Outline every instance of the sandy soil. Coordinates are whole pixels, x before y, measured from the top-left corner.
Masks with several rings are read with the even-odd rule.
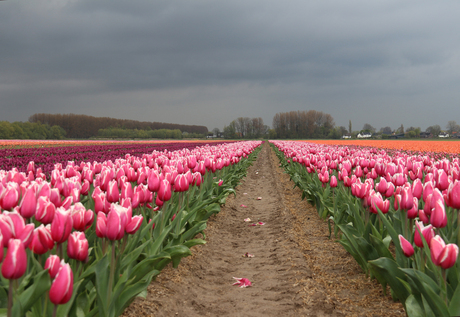
[[[315,209],[302,200],[300,189],[294,189],[288,175],[284,174],[274,153],[266,143],[256,162],[248,171],[248,175],[237,188],[237,196],[229,198],[219,214],[211,219],[205,232],[207,245],[192,247],[193,256],[183,259],[178,269],[167,267],[149,287],[146,299],[137,298],[122,316],[334,316],[405,316],[402,304],[392,302],[391,297],[383,295],[381,286],[364,275],[354,260],[336,241],[328,239],[329,233],[327,223],[319,218]],[[247,278],[253,283],[248,289],[232,285],[235,281],[232,277]],[[263,226],[248,226],[258,221],[265,222]],[[253,254],[253,258],[242,257],[246,252]],[[245,222],[244,218],[250,218],[252,222]]]

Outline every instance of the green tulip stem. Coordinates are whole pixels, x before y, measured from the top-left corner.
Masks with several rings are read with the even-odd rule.
[[[457,211],[457,245],[460,246],[460,209],[455,210]]]
[[[14,290],[13,283],[14,282],[13,279],[10,279],[9,282],[8,303],[7,316],[10,317],[12,316],[13,298],[13,294]]]
[[[113,240],[112,243],[112,247],[110,271],[108,289],[108,294],[107,303],[109,303],[110,305],[111,300],[112,290],[114,277],[115,271],[115,251],[116,253],[115,246],[116,240]]]
[[[446,274],[447,270],[442,268],[441,267],[442,276],[442,280],[443,286],[442,284],[443,290],[443,294],[446,306],[449,307],[448,303],[447,286],[447,279]]]
[[[59,306],[55,305],[54,304],[53,315],[51,316],[56,317],[57,313],[57,307]]]

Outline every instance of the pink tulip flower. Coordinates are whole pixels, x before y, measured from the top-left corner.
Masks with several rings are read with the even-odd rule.
[[[2,264],[1,271],[4,278],[9,279],[17,279],[23,276],[26,271],[27,265],[27,256],[24,244],[18,239],[9,239],[8,245],[7,252]]]
[[[84,232],[74,231],[76,232],[71,233],[68,240],[67,249],[67,253],[69,257],[69,258],[84,262],[87,260],[88,256],[88,248],[89,246],[88,241],[85,236]]]
[[[73,225],[73,221],[69,210],[67,210],[62,207],[56,209],[55,215],[53,220],[51,224],[51,235],[54,241],[58,244],[65,242],[68,238],[72,230]]]
[[[443,249],[442,253],[439,256],[439,260],[441,268],[446,269],[450,268],[455,265],[455,263],[458,257],[459,251],[459,247],[455,244],[449,244]]]
[[[44,269],[48,269],[49,270],[48,272],[52,280],[53,279],[54,279],[57,274],[59,270],[61,265],[59,257],[56,255],[50,255],[47,259],[45,263]]]
[[[60,268],[55,278],[52,283],[51,287],[49,291],[49,297],[51,302],[56,305],[61,305],[67,303],[70,299],[72,295],[73,291],[73,273],[68,263],[66,264],[62,259]]]
[[[232,285],[237,285],[241,287],[239,288],[244,288],[252,286],[252,283],[246,278],[240,278],[232,277],[237,281]]]
[[[407,240],[401,235],[397,236],[399,237],[400,244],[404,254],[407,257],[411,257],[414,253],[414,249],[411,243]]]
[[[414,241],[415,245],[421,248],[425,247],[424,246],[419,231],[420,229],[420,231],[428,245],[429,247],[432,238],[435,236],[434,231],[432,225],[424,226],[422,222],[416,221],[416,229],[414,232]]]

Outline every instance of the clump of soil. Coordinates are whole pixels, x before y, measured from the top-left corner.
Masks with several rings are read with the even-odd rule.
[[[253,166],[249,168],[247,176],[237,188],[237,196],[228,198],[226,204],[218,215],[211,218],[205,231],[207,245],[192,247],[193,256],[183,259],[178,269],[167,267],[149,287],[146,299],[137,298],[122,316],[326,316],[405,316],[402,305],[392,301],[391,297],[383,295],[381,286],[375,281],[370,281],[363,273],[352,257],[335,241],[328,238],[329,234],[327,223],[318,217],[316,210],[305,201],[301,201],[301,192],[298,188],[294,189],[288,175],[284,174],[273,151],[265,144]],[[235,282],[233,277],[250,279],[252,287],[243,288],[231,285]],[[260,221],[266,225],[249,226]],[[255,257],[243,257],[247,252]],[[244,222],[245,218],[250,218],[251,222]]]

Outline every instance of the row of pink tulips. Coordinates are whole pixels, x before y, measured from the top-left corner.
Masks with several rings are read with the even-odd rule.
[[[172,151],[157,151],[137,157],[128,154],[113,161],[95,162],[82,162],[79,166],[72,161],[65,166],[56,163],[48,178],[33,162],[29,162],[26,173],[14,169],[0,172],[0,243],[7,251],[2,266],[3,278],[18,281],[26,272],[31,254],[36,254],[37,259],[49,272],[52,282],[49,291],[49,299],[55,306],[54,314],[59,306],[71,300],[75,274],[81,275],[81,265],[88,267],[88,256],[100,246],[102,251],[101,256],[109,251],[107,247],[110,241],[112,246],[111,283],[115,272],[115,241],[121,241],[116,250],[122,253],[131,240],[127,238],[146,226],[146,221],[150,222],[149,229],[155,241],[164,235],[166,224],[173,222],[178,214],[185,216],[190,211],[186,207],[185,196],[176,197],[177,205],[166,206],[172,197],[191,190],[195,192],[206,181],[207,189],[213,189],[211,182],[214,177],[224,177],[223,169],[237,164],[244,158],[248,157],[261,142],[241,142]],[[188,226],[183,218],[174,222],[178,235],[181,230],[180,225]],[[10,286],[10,297],[17,288],[13,282]],[[214,191],[223,192],[222,180]],[[170,220],[164,218],[167,213],[173,213]],[[41,259],[42,254],[47,256],[44,265]],[[198,197],[205,198],[203,189]],[[70,266],[67,261],[76,261]],[[12,303],[10,298],[10,313]]]
[[[438,314],[443,315],[460,311],[454,300],[460,291],[457,287],[460,268],[456,264],[459,251],[458,244],[460,237],[460,161],[458,157],[439,157],[435,158],[425,155],[412,155],[395,151],[390,155],[383,150],[368,148],[329,146],[299,142],[272,141],[286,159],[286,168],[298,185],[309,195],[317,198],[311,198],[324,218],[329,217],[343,233],[341,243],[357,260],[366,272],[374,274],[382,284],[390,283],[397,297],[411,307],[423,307],[423,302],[428,296],[420,290],[428,292],[424,287],[410,287],[413,276],[412,270],[417,269],[416,285],[422,278],[418,275],[423,274],[423,279],[434,278],[441,287],[434,292],[445,302],[441,305],[431,298]],[[390,238],[396,248],[396,263],[391,254],[386,237]],[[393,276],[401,274],[401,281],[393,281]],[[404,255],[410,259],[404,261]],[[394,271],[399,267],[401,271]],[[406,291],[411,288],[412,293]]]

